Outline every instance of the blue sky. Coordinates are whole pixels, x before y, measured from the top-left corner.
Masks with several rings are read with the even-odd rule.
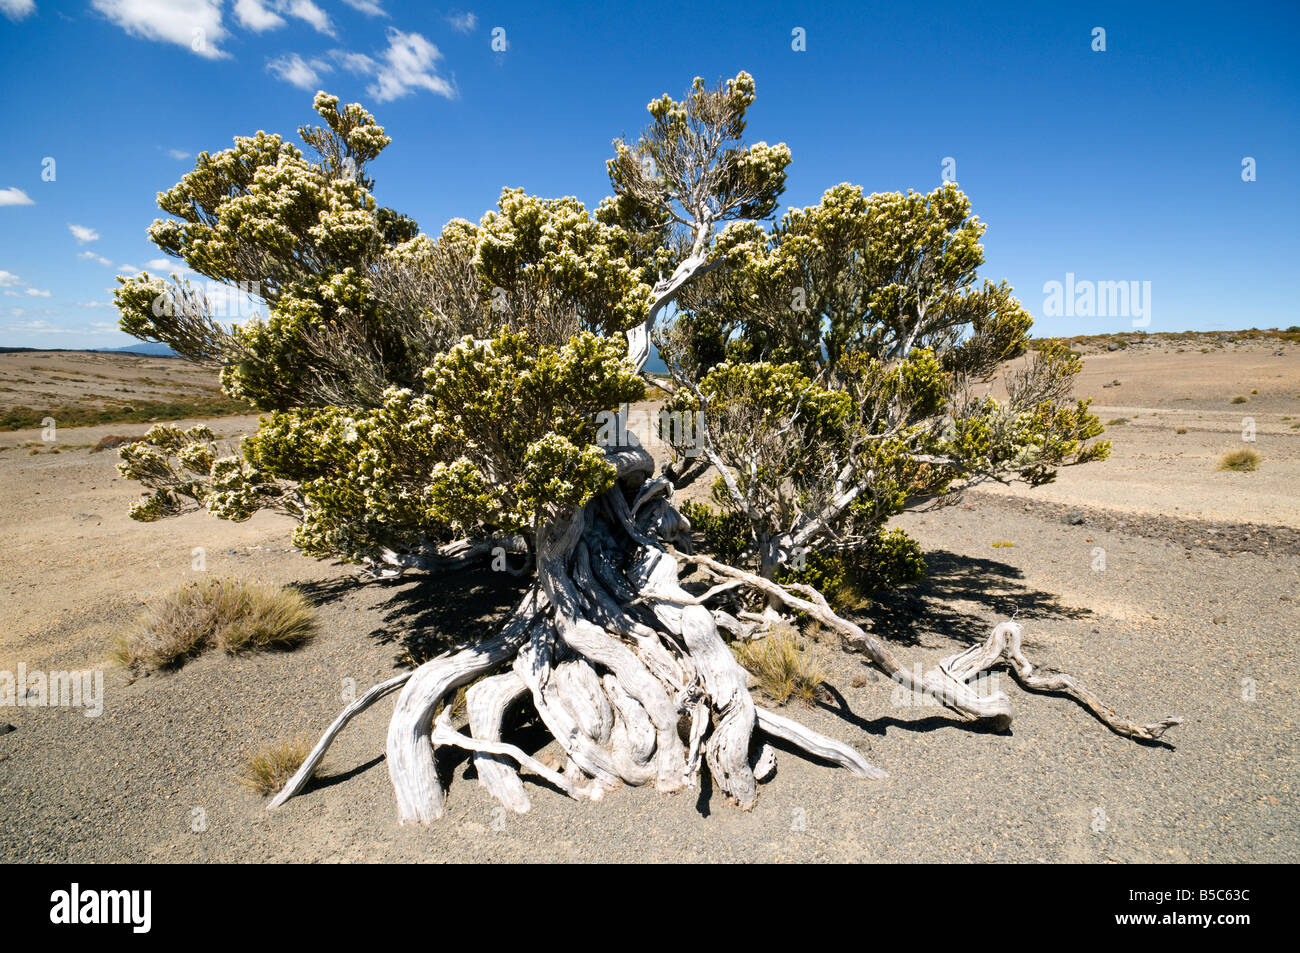
[[[122,346],[109,293],[113,276],[161,258],[144,233],[158,213],[154,198],[191,167],[194,153],[227,147],[232,137],[262,129],[289,134],[314,118],[309,105],[317,87],[369,106],[395,141],[372,167],[378,200],[412,215],[433,234],[452,216],[477,220],[507,185],[548,196],[575,195],[592,206],[609,191],[604,169],[612,137],[640,130],[650,98],[683,92],[696,74],[712,81],[748,69],[758,82],[750,140],[785,141],[794,152],[785,204],[810,205],[831,185],[849,180],[871,191],[935,188],[948,167],[988,226],[984,276],[1011,281],[1043,335],[1130,330],[1142,312],[1050,314],[1049,283],[1134,282],[1152,331],[1300,325],[1295,289],[1300,147],[1300,6],[1294,2],[1202,5],[1191,3],[708,4],[522,3],[451,5],[375,0],[0,0],[0,86],[6,111],[0,163],[0,344],[45,347]],[[1254,159],[1255,181],[1242,181],[1245,158]]]

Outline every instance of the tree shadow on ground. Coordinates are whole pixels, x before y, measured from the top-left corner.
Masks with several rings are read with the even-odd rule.
[[[345,575],[317,581],[291,583],[289,587],[298,591],[310,603],[317,608],[338,600],[350,593],[370,584],[357,578],[353,573]]]
[[[381,644],[392,644],[399,648],[397,660],[404,664],[421,663],[446,652],[481,641],[496,634],[510,611],[520,602],[530,582],[529,577],[519,577],[482,566],[443,573],[415,576],[385,584],[394,590],[392,596],[379,607],[384,624],[369,634]]]
[[[928,577],[912,585],[874,595],[871,606],[855,614],[856,621],[867,624],[872,633],[895,644],[918,645],[925,634],[937,634],[969,645],[984,640],[990,628],[989,618],[1029,620],[1089,618],[1093,610],[1064,605],[1057,595],[1023,585],[1024,573],[1016,567],[1000,561],[958,554],[945,549],[927,552]]]

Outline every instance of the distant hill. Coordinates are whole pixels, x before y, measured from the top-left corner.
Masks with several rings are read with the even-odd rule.
[[[115,348],[93,349],[118,353],[133,353],[154,356],[173,357],[178,356],[175,351],[166,344],[149,342],[140,342],[131,345]]]
[[[43,348],[0,346],[0,353],[43,352],[83,352],[126,353],[157,357],[179,357],[177,353],[167,345],[160,343],[140,342],[135,344],[114,348]]]

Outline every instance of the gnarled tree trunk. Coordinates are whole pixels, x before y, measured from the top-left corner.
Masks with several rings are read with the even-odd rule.
[[[507,809],[524,813],[531,805],[519,772],[542,778],[571,797],[595,800],[619,784],[651,784],[667,792],[695,785],[706,767],[722,795],[745,810],[755,805],[758,781],[774,771],[775,751],[760,738],[765,733],[868,779],[887,777],[853,748],[754,704],[744,672],[718,629],[740,626],[735,619],[705,603],[742,586],[766,597],[768,605],[810,616],[837,632],[875,668],[912,690],[935,698],[961,717],[1007,727],[1013,716],[1006,694],[977,695],[966,682],[990,666],[1006,663],[1026,688],[1072,694],[1121,734],[1154,739],[1177,718],[1145,726],[1124,721],[1068,676],[1042,674],[1024,659],[1015,623],[1000,625],[985,645],[951,658],[922,679],[898,662],[884,644],[832,611],[823,596],[808,587],[776,582],[689,552],[689,525],[671,504],[671,482],[653,478],[653,459],[637,445],[608,452],[620,475],[614,488],[547,524],[538,535],[536,581],[496,637],[440,658],[376,687],[337,718],[298,773],[270,804],[276,808],[304,787],[336,733],[363,707],[400,688],[388,735],[388,766],[402,823],[428,823],[442,816],[446,799],[435,766],[436,747],[450,745],[472,751],[480,782]],[[541,721],[569,757],[566,771],[557,773],[502,739],[502,723],[512,703],[529,696]],[[468,736],[434,713],[460,686],[470,683]],[[679,585],[680,566],[690,562],[723,581],[698,598]]]

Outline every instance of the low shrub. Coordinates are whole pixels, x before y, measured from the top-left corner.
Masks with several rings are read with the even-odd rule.
[[[300,767],[312,750],[311,743],[301,739],[264,745],[245,755],[237,778],[240,783],[264,797],[278,792]]]
[[[1249,448],[1226,452],[1220,457],[1219,469],[1243,472],[1248,472],[1256,470],[1260,460],[1259,454]]]
[[[777,623],[771,626],[766,636],[734,646],[733,650],[739,662],[757,679],[758,687],[778,704],[783,704],[793,698],[808,706],[813,706],[825,676],[800,646],[796,629],[788,623]]]
[[[172,668],[210,648],[219,648],[229,653],[276,648],[291,648],[309,639],[317,627],[314,610],[299,592],[231,578],[191,582],[168,594],[148,610],[135,631],[115,641],[113,654],[126,668]]]

